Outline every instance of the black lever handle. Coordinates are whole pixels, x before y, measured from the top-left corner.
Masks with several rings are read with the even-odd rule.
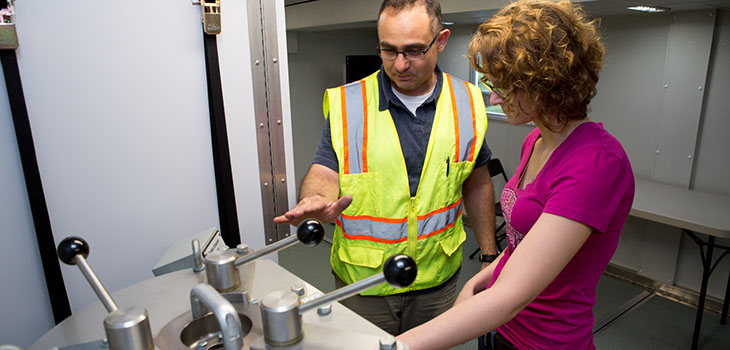
[[[413,283],[417,275],[417,267],[415,261],[410,256],[402,254],[394,255],[388,258],[384,264],[383,273],[387,282],[392,285],[399,288],[404,288]]]
[[[315,219],[307,219],[299,224],[297,228],[297,237],[300,242],[305,245],[310,246],[315,246],[319,244],[323,239],[325,234],[325,230],[321,222]]]
[[[323,225],[317,219],[306,219],[297,226],[297,235],[288,237],[279,241],[251,254],[236,259],[234,266],[239,266],[259,258],[265,255],[282,250],[298,243],[304,244],[308,246],[316,246],[323,240],[325,232]],[[214,287],[219,288],[215,284]]]
[[[89,247],[86,241],[82,238],[74,236],[70,236],[62,240],[59,244],[57,250],[58,255],[60,260],[65,263],[69,265],[76,265],[76,261],[75,259],[77,255],[81,255],[84,259],[88,257],[89,253]]]

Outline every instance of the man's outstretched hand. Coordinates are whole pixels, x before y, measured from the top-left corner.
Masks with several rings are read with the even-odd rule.
[[[323,223],[328,223],[334,221],[351,203],[353,199],[351,195],[346,195],[340,198],[336,201],[332,201],[324,197],[317,195],[304,198],[292,209],[283,215],[274,218],[274,222],[278,224],[287,223],[295,226],[299,224],[302,220],[310,218],[315,218],[319,220]]]

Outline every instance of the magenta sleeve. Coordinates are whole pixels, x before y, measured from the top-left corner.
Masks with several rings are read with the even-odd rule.
[[[634,186],[633,175],[628,162],[623,154],[618,154],[598,145],[594,145],[570,153],[555,170],[554,179],[550,186],[544,212],[568,218],[585,224],[600,232],[606,232],[614,222],[614,217],[630,210],[631,201],[629,197],[633,198]]]

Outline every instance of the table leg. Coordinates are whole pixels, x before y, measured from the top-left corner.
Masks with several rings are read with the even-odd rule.
[[[707,291],[707,286],[711,270],[713,249],[715,244],[715,237],[710,234],[708,241],[707,249],[704,261],[703,262],[703,272],[700,292],[696,314],[696,318],[691,347],[692,350],[697,350],[702,319]]]
[[[726,291],[723,303],[722,313],[720,321],[720,323],[724,325],[727,323],[728,309],[730,302],[730,274],[729,272],[727,285],[726,287]]]

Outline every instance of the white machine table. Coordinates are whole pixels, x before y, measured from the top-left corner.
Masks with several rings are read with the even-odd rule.
[[[730,238],[730,197],[639,179],[637,179],[634,201],[630,215],[637,217],[680,228],[699,246],[703,265],[703,272],[691,349],[697,349],[709,278],[714,269],[719,263],[730,251],[730,247],[715,244],[716,238]],[[721,324],[726,324],[728,311],[728,302],[730,298],[730,277],[729,277],[723,304],[721,319]],[[713,264],[713,251],[716,247],[725,251]],[[700,233],[708,235],[707,241],[702,240],[695,233]]]

